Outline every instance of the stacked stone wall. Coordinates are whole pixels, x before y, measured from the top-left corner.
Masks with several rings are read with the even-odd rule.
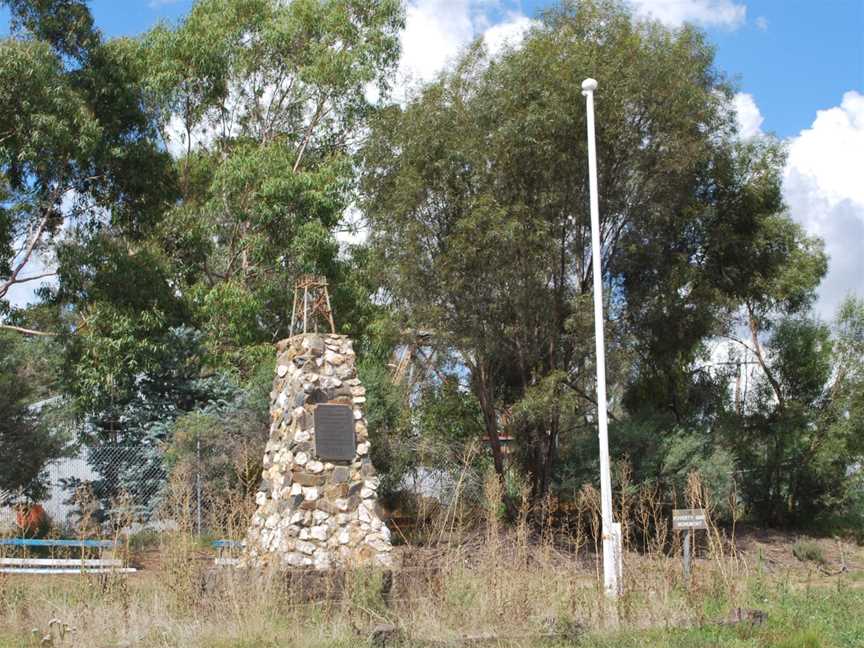
[[[369,457],[370,448],[365,415],[366,392],[357,376],[351,340],[347,336],[307,334],[283,340],[277,346],[276,376],[271,394],[271,418],[270,437],[264,453],[262,480],[256,498],[257,509],[250,524],[242,564],[288,568],[309,567],[320,569],[368,564],[390,565],[390,533],[381,518],[377,504],[378,477]],[[357,448],[353,459],[344,461],[325,461],[316,455],[315,408],[323,403],[351,406]]]

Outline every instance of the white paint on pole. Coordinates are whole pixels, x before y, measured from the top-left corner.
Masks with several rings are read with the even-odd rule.
[[[597,87],[597,81],[590,78],[583,81],[582,88],[587,104],[587,125],[591,227],[592,235],[592,263],[594,295],[595,341],[597,376],[597,393],[601,490],[604,588],[608,596],[615,597],[621,593],[621,532],[616,533],[613,526],[610,463],[608,445],[607,404],[606,390],[602,271],[595,135],[593,94]]]

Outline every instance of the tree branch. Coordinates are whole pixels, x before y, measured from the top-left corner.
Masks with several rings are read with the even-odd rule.
[[[316,112],[307,129],[305,134],[294,165],[292,171],[293,173],[297,173],[299,167],[307,145],[311,138],[312,134],[320,119],[330,111],[328,110],[324,110],[328,97],[325,96],[318,106]]]
[[[12,325],[0,323],[0,330],[9,330],[24,334],[25,335],[45,337],[55,337],[59,334],[48,332],[38,331]]]
[[[772,374],[768,367],[764,357],[761,345],[758,339],[758,325],[752,308],[749,303],[746,305],[748,313],[749,326],[755,353],[760,366],[765,374],[778,400],[778,406],[781,411],[785,409],[785,403],[779,383]]]
[[[17,279],[18,275],[27,263],[32,255],[35,248],[41,239],[50,216],[50,211],[46,209],[34,233],[32,234],[20,261],[13,270],[8,280],[3,283],[0,287],[0,299],[4,298],[11,286],[17,283],[21,283]]]
[[[14,284],[20,284],[41,279],[57,275],[57,271],[53,271],[44,273],[23,278],[15,279]]]

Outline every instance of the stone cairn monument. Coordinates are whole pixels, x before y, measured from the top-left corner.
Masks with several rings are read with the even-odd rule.
[[[377,504],[378,477],[369,457],[369,443],[365,415],[365,390],[357,377],[351,339],[334,333],[325,278],[305,276],[297,282],[291,332],[302,325],[301,332],[278,343],[274,385],[270,406],[271,420],[270,435],[264,455],[262,479],[240,564],[245,566],[324,569],[365,565],[391,566],[390,531],[382,522]],[[316,315],[323,315],[332,333],[306,332],[310,317],[314,320]]]

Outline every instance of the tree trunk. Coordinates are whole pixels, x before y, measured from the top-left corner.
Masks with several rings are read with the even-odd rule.
[[[502,478],[504,474],[504,466],[500,440],[498,432],[498,421],[494,406],[494,392],[487,373],[485,367],[479,366],[477,373],[477,396],[484,419],[484,424],[492,455],[495,470],[497,475]]]

